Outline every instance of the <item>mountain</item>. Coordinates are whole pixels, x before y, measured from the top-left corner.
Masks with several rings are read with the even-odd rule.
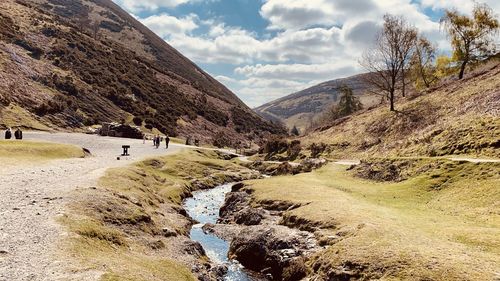
[[[110,121],[136,123],[147,128],[154,127],[171,135],[191,136],[207,141],[220,132],[233,139],[253,139],[261,137],[265,134],[282,132],[281,128],[262,119],[229,90],[110,0],[3,0],[0,5],[0,126],[21,126],[34,129],[74,129]]]
[[[268,103],[254,109],[259,115],[269,120],[280,121],[290,128],[296,126],[302,130],[309,126],[313,120],[319,116],[325,110],[338,102],[340,98],[340,94],[338,90],[339,86],[346,85],[352,88],[354,93],[360,98],[365,107],[370,106],[379,101],[381,98],[366,94],[367,86],[363,81],[362,76],[367,74],[363,74],[355,76],[328,81]]]

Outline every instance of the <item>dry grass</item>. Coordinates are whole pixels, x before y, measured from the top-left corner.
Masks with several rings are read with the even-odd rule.
[[[8,106],[3,108],[0,107],[0,127],[6,127],[4,128],[21,126],[24,128],[33,129],[31,130],[49,131],[52,129],[46,125],[37,119],[40,119],[33,114],[13,103]]]
[[[71,256],[86,268],[94,268],[102,270],[104,274],[101,280],[146,280],[150,281],[177,280],[196,280],[190,269],[192,265],[205,266],[206,257],[188,254],[182,246],[186,242],[191,223],[179,210],[183,199],[200,186],[214,186],[227,181],[233,172],[239,172],[242,168],[233,161],[221,160],[217,152],[207,151],[190,151],[186,150],[178,154],[142,161],[124,168],[109,169],[99,181],[97,189],[82,191],[79,201],[71,206],[71,211],[62,222],[70,231],[72,238],[67,241],[66,248]],[[176,236],[163,236],[163,228],[175,232]]]
[[[34,162],[39,162],[56,159],[73,158],[82,158],[85,156],[82,148],[73,145],[61,144],[46,142],[23,141],[11,140],[0,140],[0,159],[4,165],[25,165]]]
[[[500,197],[498,164],[448,163],[405,181],[397,183],[379,183],[354,178],[344,167],[329,165],[310,174],[272,178],[268,180],[251,182],[256,202],[270,200],[301,203],[302,207],[285,213],[283,223],[300,227],[319,224],[323,227],[317,233],[328,247],[313,258],[309,265],[317,272],[337,277],[349,270],[355,279],[367,280],[371,278],[389,280],[492,280],[500,267],[500,207],[498,203]]]
[[[330,145],[330,157],[352,157],[357,158],[371,156],[385,157],[389,155],[406,156],[423,156],[462,155],[496,157],[500,157],[500,128],[498,91],[500,90],[500,66],[498,62],[483,66],[487,68],[461,81],[445,82],[442,86],[430,92],[416,97],[398,100],[396,104],[397,113],[389,112],[387,106],[382,106],[353,116],[349,119],[321,132],[316,132],[304,138],[303,143],[323,142]]]

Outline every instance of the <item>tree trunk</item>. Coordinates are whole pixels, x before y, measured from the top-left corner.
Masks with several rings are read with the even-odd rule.
[[[463,79],[464,74],[467,63],[467,62],[465,59],[461,65],[459,76],[459,80]]]
[[[405,97],[406,86],[405,75],[405,71],[403,66],[402,71],[402,96]]]
[[[394,104],[394,90],[391,90],[389,97],[390,103],[390,111],[395,111]]]

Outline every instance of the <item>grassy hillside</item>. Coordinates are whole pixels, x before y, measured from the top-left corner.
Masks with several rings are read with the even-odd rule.
[[[313,275],[319,276],[321,280],[494,280],[500,265],[500,212],[498,201],[500,180],[498,173],[499,163],[472,164],[430,159],[417,161],[386,160],[383,165],[379,165],[379,171],[390,171],[394,166],[404,169],[408,179],[400,181],[378,181],[358,178],[363,174],[362,167],[349,171],[344,167],[333,164],[328,165],[312,173],[293,176],[278,177],[250,182],[255,204],[267,205],[272,201],[287,202],[287,206],[299,204],[298,208],[284,212],[282,224],[312,230],[326,248],[314,256],[308,263]],[[366,166],[373,166],[378,164],[368,162]]]
[[[359,158],[371,156],[385,157],[389,155],[402,156],[473,155],[487,157],[500,157],[500,62],[494,59],[462,80],[448,79],[426,93],[398,99],[396,103],[396,112],[390,112],[385,105],[339,120],[335,124],[321,128],[302,139],[303,143],[307,144],[322,142],[329,144],[326,153],[332,157],[346,157]]]
[[[13,107],[22,109],[23,117],[17,125],[38,129],[45,127],[58,128],[78,128],[106,121],[132,120],[133,115],[143,124],[171,135],[191,136],[207,142],[219,131],[236,140],[258,138],[267,132],[278,133],[281,129],[266,122],[255,114],[230,91],[174,49],[110,0],[80,0],[72,1],[50,0],[8,0],[0,2],[0,118],[0,128],[13,123],[9,110]]]
[[[362,77],[364,74],[341,79],[334,80],[325,82],[301,91],[297,92],[255,108],[255,111],[260,115],[269,120],[283,122],[289,128],[296,126],[303,131],[310,126],[312,122],[316,120],[322,113],[330,107],[338,103],[340,96],[339,86],[346,85],[352,88],[355,95],[359,96],[363,104],[368,107],[380,101],[380,97],[370,95],[366,93],[368,86],[363,82]]]

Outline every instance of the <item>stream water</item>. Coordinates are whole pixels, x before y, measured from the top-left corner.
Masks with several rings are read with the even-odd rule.
[[[193,226],[190,235],[191,239],[200,243],[203,247],[210,260],[216,264],[223,264],[228,266],[228,271],[224,278],[225,281],[250,281],[252,280],[245,272],[240,264],[236,261],[229,260],[227,256],[229,249],[229,242],[228,242],[202,230],[203,225],[208,223],[215,224],[219,216],[219,210],[224,202],[226,193],[230,192],[232,184],[226,184],[215,188],[194,192],[192,197],[185,200],[184,207],[188,214],[199,223]]]

